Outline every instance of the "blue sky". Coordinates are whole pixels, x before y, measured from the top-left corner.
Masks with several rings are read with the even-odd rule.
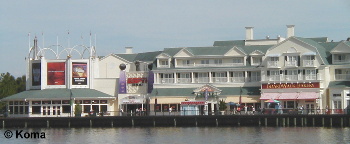
[[[31,33],[31,39],[36,35],[39,39],[39,47],[56,44],[57,36],[60,44],[68,47],[68,36],[70,46],[80,44],[89,45],[89,33],[96,37],[97,55],[103,56],[113,53],[124,53],[127,46],[132,46],[134,52],[140,52],[155,51],[170,47],[211,46],[215,40],[241,40],[245,38],[245,26],[254,26],[254,39],[262,39],[266,36],[273,38],[279,35],[286,37],[286,24],[295,24],[295,35],[302,37],[327,37],[331,40],[337,41],[344,40],[350,36],[350,19],[348,15],[350,11],[350,0],[334,0],[330,1],[320,0],[297,0],[293,1],[285,0],[271,0],[267,1],[257,0],[236,1],[230,0],[158,0],[136,1],[106,0],[102,1],[82,0],[74,0],[46,1],[42,0],[20,1],[1,0],[0,13],[0,73],[8,72],[17,77],[25,74],[26,70],[25,58],[28,54],[28,33]],[[45,39],[43,45],[43,34]]]

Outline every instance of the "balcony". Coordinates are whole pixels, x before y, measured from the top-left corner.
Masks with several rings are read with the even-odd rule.
[[[248,77],[247,80],[249,82],[257,82],[261,81],[261,77],[259,76],[251,76],[253,77]]]
[[[303,67],[315,67],[315,60],[303,60]]]
[[[350,74],[335,74],[335,80],[350,80]]]
[[[298,75],[285,75],[284,78],[286,81],[294,81],[298,80]]]
[[[280,81],[281,80],[281,76],[279,75],[271,75],[267,77],[267,80],[272,81]]]
[[[230,77],[230,82],[245,82],[245,77]]]
[[[279,75],[265,76],[263,77],[263,81],[296,81],[313,80],[323,80],[322,76],[319,72],[318,74],[301,75]],[[350,74],[349,77],[350,79]]]
[[[315,74],[309,74],[311,75],[307,75],[303,76],[305,77],[305,80],[316,80],[317,79],[317,75]]]
[[[285,67],[297,67],[298,65],[298,61],[285,61]]]
[[[278,61],[267,61],[267,67],[270,68],[279,68],[278,63],[280,62]]]
[[[169,65],[158,65],[159,68],[169,68]]]
[[[198,83],[209,83],[209,77],[199,77],[195,79],[195,82]]]
[[[224,67],[239,66],[244,66],[244,63],[222,63],[220,64],[179,64],[175,67]]]
[[[192,83],[192,82],[191,78],[177,78],[177,83]]]
[[[213,77],[212,79],[213,83],[220,83],[227,82],[227,77]]]
[[[161,78],[160,81],[162,83],[174,83],[174,78]]]

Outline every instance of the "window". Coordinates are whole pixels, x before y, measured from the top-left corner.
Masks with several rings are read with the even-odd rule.
[[[209,64],[209,60],[201,60],[201,64]]]
[[[62,112],[65,113],[71,113],[71,106],[69,105],[63,105],[62,108]]]
[[[335,54],[334,57],[335,55],[335,60],[339,62],[342,61],[346,60],[345,59],[345,54]]]
[[[334,109],[342,109],[341,105],[341,101],[333,101],[334,105]]]
[[[270,57],[270,61],[279,61],[279,57]]]
[[[309,55],[305,57],[305,60],[315,60],[315,56],[313,55]]]
[[[191,78],[191,74],[189,73],[181,73],[180,76],[180,78]]]
[[[90,111],[90,105],[84,105],[83,108],[84,108],[83,111],[85,113],[89,113]]]
[[[168,61],[167,60],[163,60],[162,62],[161,60],[161,65],[168,65]]]
[[[215,59],[214,62],[216,64],[222,64],[222,59]]]
[[[294,101],[284,101],[284,108],[294,108]]]
[[[41,112],[41,106],[32,106],[32,114],[40,114]]]
[[[239,63],[239,64],[243,63],[243,58],[233,58],[233,63],[237,63],[235,64]]]
[[[260,65],[262,61],[262,58],[260,57],[253,57],[252,60],[253,61],[252,64],[256,65]]]
[[[340,94],[333,94],[333,97],[340,97],[342,95]]]
[[[208,73],[198,73],[198,77],[208,77]]]
[[[190,64],[190,60],[184,60],[182,61],[183,65],[189,65]]]

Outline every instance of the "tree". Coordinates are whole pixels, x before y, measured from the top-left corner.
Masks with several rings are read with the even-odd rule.
[[[5,98],[5,97],[13,95],[20,92],[25,91],[26,87],[26,78],[24,75],[21,77],[16,78],[9,73],[8,72],[6,73],[1,73],[0,76],[0,99]],[[4,109],[6,104],[4,103],[0,103],[0,109]]]
[[[225,102],[222,98],[219,102],[219,110],[222,111],[226,110],[227,107]]]

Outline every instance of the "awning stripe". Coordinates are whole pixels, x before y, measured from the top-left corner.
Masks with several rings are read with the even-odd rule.
[[[260,98],[262,100],[264,100],[275,99],[279,97],[280,93],[263,93]]]
[[[298,93],[281,93],[281,95],[276,99],[281,100],[293,100],[297,99],[298,95]]]
[[[315,99],[319,98],[319,93],[315,92],[300,92],[300,93],[297,99]]]

